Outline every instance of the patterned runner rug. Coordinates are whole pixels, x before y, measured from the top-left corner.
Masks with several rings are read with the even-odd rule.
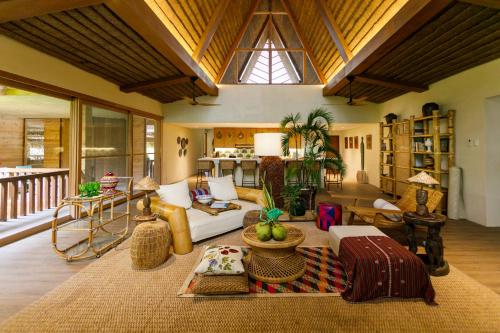
[[[257,297],[290,296],[339,296],[345,287],[346,279],[344,270],[338,259],[334,254],[330,247],[298,247],[297,252],[304,257],[306,264],[306,272],[302,277],[294,281],[285,283],[266,283],[249,277],[249,294],[231,295],[225,295],[222,297]],[[191,288],[193,284],[194,274],[190,274],[178,294],[181,297],[221,297],[221,295],[196,295],[192,293]]]

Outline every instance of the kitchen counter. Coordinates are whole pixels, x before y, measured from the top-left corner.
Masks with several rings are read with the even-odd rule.
[[[244,158],[240,157],[236,158],[222,157],[204,157],[197,160],[202,161],[213,161],[215,168],[215,176],[222,176],[220,169],[220,161],[235,161],[237,165],[235,171],[235,182],[237,186],[242,186],[243,176],[243,172],[241,168],[241,161],[257,161],[257,164],[260,164],[261,160],[260,158]],[[255,178],[257,186],[259,183],[259,169],[257,168],[255,172],[256,174]],[[245,179],[248,181],[253,179],[250,174],[245,175]]]

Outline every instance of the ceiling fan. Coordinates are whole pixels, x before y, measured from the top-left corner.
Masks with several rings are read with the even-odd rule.
[[[222,104],[203,103],[196,100],[196,87],[195,83],[198,78],[199,77],[194,76],[190,78],[192,85],[192,95],[191,97],[183,96],[182,98],[188,102],[190,104],[194,106],[198,105],[203,106],[217,106]]]
[[[352,76],[348,76],[347,79],[349,82],[349,98],[346,104],[350,106],[361,106],[366,104],[366,102],[365,102],[368,98],[368,96],[364,96],[359,98],[353,98],[352,91],[352,82],[354,81],[354,77]],[[345,103],[332,103],[330,104],[322,104],[325,105],[342,105]]]

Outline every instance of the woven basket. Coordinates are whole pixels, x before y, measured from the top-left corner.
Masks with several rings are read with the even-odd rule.
[[[162,221],[155,221],[151,222],[144,222],[136,227],[131,238],[131,245],[130,252],[133,268],[141,270],[144,269],[151,269],[157,267],[167,260],[172,241],[169,228],[167,223]]]
[[[251,210],[247,212],[246,211],[243,221],[243,227],[245,228],[251,225],[257,224],[260,220],[260,210]]]

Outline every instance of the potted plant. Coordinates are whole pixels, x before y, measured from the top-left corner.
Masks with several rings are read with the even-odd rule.
[[[307,209],[314,209],[314,203],[316,191],[321,186],[321,169],[327,167],[337,168],[343,176],[345,173],[345,167],[339,152],[330,144],[329,133],[330,128],[334,120],[331,113],[322,108],[318,108],[310,112],[305,122],[301,123],[301,117],[300,113],[287,115],[280,123],[280,126],[285,135],[282,138],[282,148],[284,156],[290,156],[289,148],[291,140],[294,140],[297,148],[303,150],[302,167],[300,171],[294,171],[297,175],[298,182],[300,185],[300,197],[306,200],[306,205]],[[287,189],[286,193],[283,193],[286,199],[293,199],[290,195],[290,189]],[[294,158],[299,162],[299,157],[297,153]],[[331,153],[334,157],[329,157],[327,153]],[[302,140],[305,140],[302,146]]]
[[[81,197],[91,197],[96,196],[100,194],[100,183],[98,182],[88,182],[79,185],[79,190]]]
[[[298,184],[288,184],[285,185],[281,194],[285,202],[285,207],[289,212],[290,215],[295,216],[304,216],[306,211],[306,204],[305,199],[301,197],[301,193],[302,185]]]

